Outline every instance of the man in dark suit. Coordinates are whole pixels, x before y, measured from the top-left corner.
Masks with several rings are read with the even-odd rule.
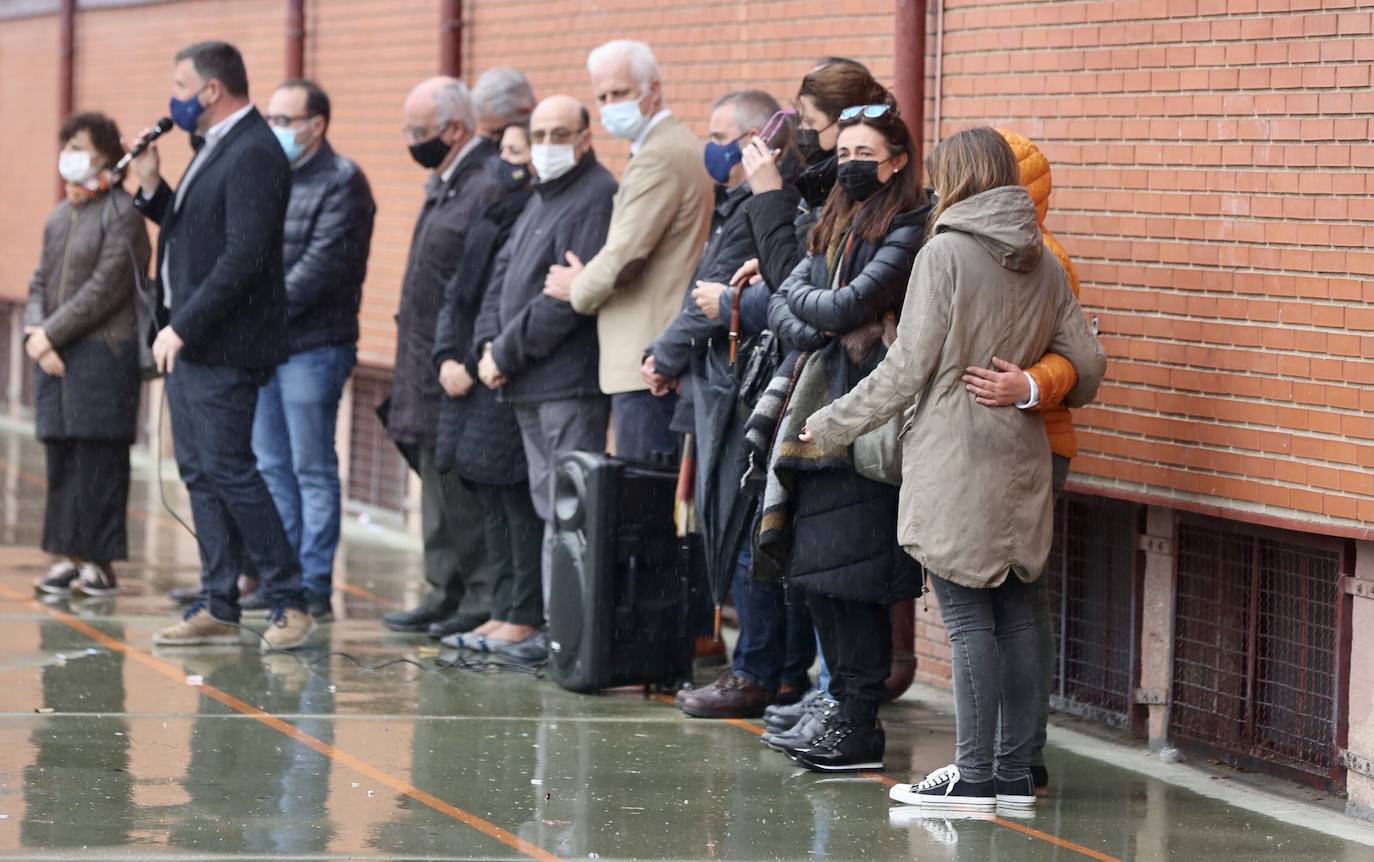
[[[458,267],[469,228],[502,193],[495,145],[479,134],[476,113],[467,86],[452,77],[435,77],[420,83],[411,91],[404,105],[405,132],[413,159],[429,172],[424,201],[412,237],[397,317],[398,333],[393,385],[387,428],[392,439],[408,453],[421,478],[421,513],[425,574],[431,590],[422,605],[385,615],[382,623],[394,631],[426,632],[435,638],[471,630],[486,621],[490,613],[490,587],[481,506],[474,491],[453,472],[440,472],[436,460],[438,414],[443,393],[433,361],[435,326],[446,286]]]
[[[263,649],[292,649],[303,645],[316,626],[304,607],[300,566],[254,458],[250,440],[258,391],[286,356],[285,295],[282,256],[284,218],[290,190],[290,166],[274,134],[249,100],[247,74],[239,51],[223,41],[192,44],[176,55],[170,116],[178,126],[203,140],[175,192],[162,178],[155,145],[132,164],[141,186],[135,205],[160,227],[158,251],[159,294],[166,321],[152,346],[160,368],[166,372],[177,463],[189,492],[202,560],[202,592],[182,621],[155,635],[155,644],[173,646],[240,643],[237,574],[252,566],[272,602],[272,622],[263,638]]]

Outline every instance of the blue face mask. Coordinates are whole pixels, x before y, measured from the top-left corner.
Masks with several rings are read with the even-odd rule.
[[[635,140],[649,120],[640,110],[639,99],[632,98],[624,101],[608,104],[601,107],[600,112],[601,124],[615,137],[625,140]]]
[[[289,162],[293,164],[299,159],[304,149],[302,145],[298,143],[296,133],[289,127],[273,126],[272,130],[283,149]]]
[[[720,144],[712,141],[707,143],[705,147],[704,158],[705,167],[708,173],[715,182],[721,185],[727,184],[733,167],[741,161],[742,155],[738,139],[725,144]]]
[[[199,116],[204,112],[205,106],[200,102],[198,97],[205,88],[203,87],[189,99],[183,100],[172,97],[169,103],[169,113],[175,124],[182,129],[191,133],[195,133]]]

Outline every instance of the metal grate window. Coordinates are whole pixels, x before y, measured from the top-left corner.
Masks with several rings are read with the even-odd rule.
[[[1098,498],[1063,495],[1056,510],[1056,538],[1047,575],[1058,657],[1052,700],[1056,708],[1089,716],[1119,727],[1131,727],[1133,686],[1136,677],[1138,632],[1136,607],[1138,506]]]
[[[350,435],[348,493],[349,501],[393,512],[404,512],[409,469],[393,442],[389,438],[376,414],[376,407],[389,396],[391,376],[388,371],[360,365],[355,370],[352,383],[352,405],[349,430]]]
[[[1325,786],[1337,786],[1343,775],[1336,762],[1340,710],[1338,668],[1347,657],[1341,655],[1340,621],[1342,550],[1339,544],[1213,522],[1181,521],[1178,532],[1176,628],[1170,734],[1179,741],[1199,743],[1244,763],[1267,764]]]

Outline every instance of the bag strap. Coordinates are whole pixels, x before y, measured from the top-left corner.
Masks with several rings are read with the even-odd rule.
[[[732,295],[729,330],[729,364],[732,368],[736,363],[742,327],[741,320],[741,299],[745,287],[735,287]]]

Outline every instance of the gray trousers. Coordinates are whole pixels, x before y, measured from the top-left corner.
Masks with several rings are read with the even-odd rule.
[[[421,447],[418,456],[421,481],[421,519],[425,577],[430,589],[424,605],[446,615],[462,614],[488,617],[491,609],[491,574],[487,562],[483,508],[475,490],[465,485],[455,472],[442,473],[437,469],[435,450]]]
[[[610,399],[604,396],[515,404],[515,412],[521,431],[528,467],[531,499],[536,512],[544,523],[541,568],[543,590],[546,608],[549,597],[554,528],[553,511],[554,475],[558,455],[571,451],[605,452],[610,411]]]

